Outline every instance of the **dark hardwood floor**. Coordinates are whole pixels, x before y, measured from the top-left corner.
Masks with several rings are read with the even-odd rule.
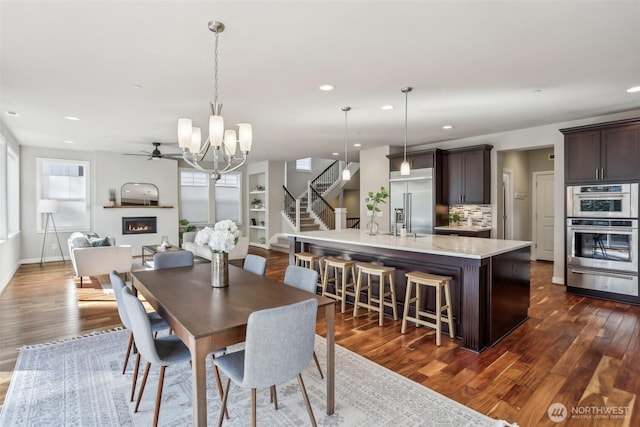
[[[640,307],[582,297],[566,293],[564,287],[551,284],[552,264],[532,262],[530,319],[499,344],[478,355],[459,348],[460,341],[443,336],[441,348],[436,347],[433,333],[425,328],[410,328],[406,335],[400,334],[400,322],[386,316],[383,327],[378,326],[376,313],[353,317],[352,312],[336,313],[336,333],[337,343],[371,360],[489,416],[517,423],[521,426],[556,425],[547,415],[548,406],[557,402],[583,413],[583,418],[571,418],[559,425],[640,426],[640,411],[634,403],[640,392]],[[103,294],[98,282],[104,278],[84,278],[86,288],[81,289],[69,263],[51,262],[42,267],[37,264],[22,265],[0,297],[0,404],[4,399],[20,346],[48,342],[121,326],[113,297]],[[267,276],[282,281],[288,259],[285,254],[251,248],[251,252],[268,256]],[[618,411],[618,417],[598,415],[584,416],[585,411]],[[324,323],[319,323],[319,331],[323,333]]]

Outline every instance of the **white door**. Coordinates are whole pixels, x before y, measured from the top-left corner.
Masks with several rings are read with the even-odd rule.
[[[552,171],[546,171],[544,172],[533,172],[533,179],[534,191],[533,216],[534,220],[533,227],[534,247],[533,254],[535,259],[540,260],[553,261],[554,233],[554,175]]]

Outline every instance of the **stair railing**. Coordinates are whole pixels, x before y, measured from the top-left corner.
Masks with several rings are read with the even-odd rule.
[[[335,210],[322,196],[316,189],[310,186],[310,194],[309,207],[319,220],[323,222],[325,226],[329,229],[335,229]]]
[[[359,229],[360,227],[360,218],[358,217],[353,217],[351,218],[347,218],[346,221],[346,227],[350,229]]]
[[[297,201],[295,197],[291,194],[287,188],[283,184],[284,196],[284,204],[283,209],[284,213],[294,225],[296,229],[299,229],[299,215],[297,207]]]
[[[336,160],[326,168],[315,178],[311,182],[310,186],[321,194],[322,194],[341,177],[340,173],[340,163]]]

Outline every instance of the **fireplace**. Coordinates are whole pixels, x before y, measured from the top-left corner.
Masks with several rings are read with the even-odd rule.
[[[152,234],[157,232],[157,222],[156,217],[122,217],[122,235],[135,234]]]

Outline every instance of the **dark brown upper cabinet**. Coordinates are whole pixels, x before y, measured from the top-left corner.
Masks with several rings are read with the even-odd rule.
[[[406,156],[411,168],[412,169],[435,168],[435,157],[438,150],[425,150],[423,151],[409,152]],[[388,155],[387,156],[390,162],[390,171],[393,172],[400,171],[401,164],[404,160],[404,153],[397,153]]]
[[[475,146],[449,150],[445,151],[445,188],[444,193],[447,198],[448,205],[459,204],[490,204],[490,151],[493,147],[489,145]]]
[[[575,184],[601,182],[615,183],[622,182],[637,182],[640,178],[640,118],[564,129],[560,130],[565,136],[565,184]]]

